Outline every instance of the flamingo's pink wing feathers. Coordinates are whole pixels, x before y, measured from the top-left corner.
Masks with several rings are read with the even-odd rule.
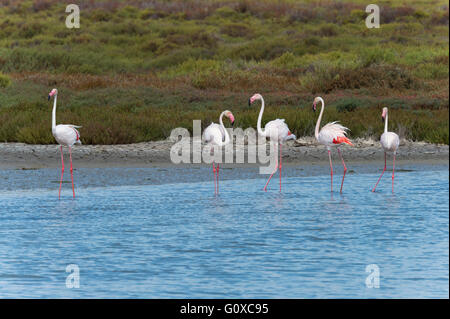
[[[350,140],[346,137],[348,128],[347,128],[343,126],[337,122],[333,122],[326,124],[320,131],[319,136],[319,140],[320,140],[326,144],[338,144],[345,143],[353,146],[353,145]]]

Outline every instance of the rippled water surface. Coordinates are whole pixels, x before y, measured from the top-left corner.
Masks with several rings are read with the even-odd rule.
[[[173,298],[197,297],[238,298],[343,298],[420,297],[449,298],[449,182],[447,165],[399,165],[395,180],[396,194],[390,192],[390,172],[386,173],[375,194],[370,192],[380,173],[380,165],[353,165],[346,178],[343,195],[339,195],[340,167],[336,167],[335,192],[330,195],[328,170],[326,166],[286,166],[283,172],[283,192],[279,193],[277,175],[272,181],[267,194],[262,191],[266,176],[260,176],[254,168],[228,168],[221,170],[220,197],[214,196],[210,167],[176,168],[79,169],[75,171],[77,198],[72,200],[70,183],[64,183],[61,201],[57,197],[59,171],[54,169],[32,170],[0,170],[0,297],[39,297],[70,298],[74,297]],[[66,289],[66,267],[74,263],[80,268],[80,289]],[[366,267],[370,264],[377,264],[380,274],[380,288],[366,287]]]

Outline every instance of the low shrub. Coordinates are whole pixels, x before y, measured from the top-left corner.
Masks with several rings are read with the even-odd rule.
[[[445,79],[449,77],[449,71],[448,67],[444,67],[442,64],[430,63],[425,63],[417,66],[413,71],[416,76],[421,78],[430,80],[435,79]]]
[[[103,30],[106,32],[118,35],[128,35],[126,36],[135,35],[143,35],[149,32],[149,30],[141,25],[134,22],[128,21],[130,22],[116,23],[111,23],[106,26],[103,27]]]
[[[249,37],[252,35],[252,31],[246,24],[238,23],[230,23],[223,25],[221,28],[221,33],[225,34],[231,37]]]
[[[402,99],[395,97],[393,98],[384,98],[379,100],[374,104],[376,105],[378,109],[382,109],[383,107],[387,107],[391,109],[410,109],[411,107],[411,103]]]
[[[386,6],[382,6],[380,9],[380,23],[389,23],[400,20],[402,18],[406,17],[411,16],[415,13],[415,9],[411,7],[407,6],[394,7]]]
[[[99,9],[95,9],[90,12],[90,19],[97,22],[101,22],[110,21],[113,17],[112,13],[104,10]]]
[[[230,50],[228,54],[232,57],[236,59],[251,60],[261,61],[262,60],[271,60],[282,55],[289,50],[290,45],[290,41],[283,39],[273,39],[264,41],[260,39],[259,40],[251,41],[241,45],[235,47]]]
[[[420,83],[405,69],[399,67],[395,67],[387,65],[379,65],[362,68],[331,67],[322,65],[318,67],[306,83],[306,87],[313,93],[321,92],[328,93],[335,90],[342,89],[378,88],[386,88],[402,90],[420,87]]]
[[[365,20],[367,16],[367,13],[363,10],[359,9],[355,9],[351,11],[350,16],[347,20],[347,22],[351,22],[356,23],[361,22]]]
[[[42,33],[44,29],[44,25],[40,23],[36,22],[32,22],[30,23],[25,23],[19,27],[18,35],[19,37],[28,39],[33,38],[33,37]]]
[[[214,55],[214,52],[201,48],[191,48],[175,48],[168,53],[160,56],[145,63],[144,66],[145,69],[150,69],[150,70],[154,68],[159,69],[163,69],[175,66],[180,64],[192,58],[196,59],[201,58],[208,58]],[[157,51],[159,54],[161,47]]]
[[[336,26],[333,24],[327,24],[325,25],[320,27],[318,31],[315,33],[319,36],[326,37],[332,37],[338,35],[338,32]]]
[[[285,53],[278,57],[274,59],[271,63],[276,67],[286,69],[290,69],[296,66],[297,64],[297,59],[295,55],[291,52],[285,52]]]
[[[413,108],[416,109],[424,109],[433,110],[448,109],[449,105],[449,100],[432,98],[418,98],[411,102]]]
[[[234,9],[227,6],[223,6],[215,10],[214,14],[220,17],[225,18],[232,18],[237,16],[237,12]],[[240,11],[244,12],[247,10],[241,10]]]
[[[5,88],[7,87],[11,84],[11,80],[10,79],[7,75],[0,73],[0,88]]]
[[[34,0],[33,3],[32,8],[34,12],[44,11],[50,9],[54,2],[53,0]]]
[[[345,100],[340,100],[336,105],[336,109],[339,113],[346,112],[351,112],[355,111],[358,107],[358,103],[356,100],[352,99],[343,99]]]
[[[312,37],[308,37],[303,40],[305,46],[319,46],[320,44],[320,39],[318,37],[310,36]]]

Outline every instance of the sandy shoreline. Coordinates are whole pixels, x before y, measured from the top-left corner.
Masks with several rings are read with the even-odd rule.
[[[75,146],[73,152],[74,167],[148,167],[174,165],[170,159],[170,150],[174,142],[169,140],[122,145],[87,145]],[[31,145],[20,143],[0,143],[0,169],[34,169],[60,167],[60,154],[58,145]],[[449,146],[432,144],[421,142],[413,142],[402,140],[397,157],[398,162],[439,163],[449,162]],[[283,148],[283,162],[287,164],[328,163],[328,157],[324,146],[317,145],[313,138],[307,137],[288,142]],[[383,160],[383,152],[378,141],[359,139],[354,139],[354,147],[342,147],[344,157],[347,162],[370,162]],[[236,145],[236,149],[247,150],[247,145]],[[65,149],[65,160],[68,165],[68,151]],[[333,155],[334,160],[339,160],[338,155],[335,151]],[[256,165],[254,164],[236,164],[241,165]]]

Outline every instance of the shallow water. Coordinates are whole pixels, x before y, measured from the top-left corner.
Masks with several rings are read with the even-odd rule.
[[[336,167],[334,181],[335,192],[330,195],[328,168],[320,165],[306,167],[286,166],[283,170],[283,193],[278,192],[278,175],[274,176],[267,193],[262,191],[267,176],[259,175],[256,168],[224,168],[221,172],[220,196],[215,197],[209,167],[175,168],[79,169],[75,171],[77,198],[72,200],[70,183],[63,184],[62,200],[57,199],[59,171],[54,169],[32,170],[0,170],[0,297],[42,297],[67,298],[78,297],[169,298],[206,297],[229,298],[449,298],[449,182],[447,165],[399,165],[395,181],[395,195],[390,192],[390,172],[386,172],[375,193],[369,192],[379,176],[381,165],[352,165],[345,181],[343,195],[339,194],[341,167]],[[78,265],[80,272],[80,288],[66,289],[66,267],[69,263]],[[380,288],[366,287],[366,267],[369,263],[379,266]]]

